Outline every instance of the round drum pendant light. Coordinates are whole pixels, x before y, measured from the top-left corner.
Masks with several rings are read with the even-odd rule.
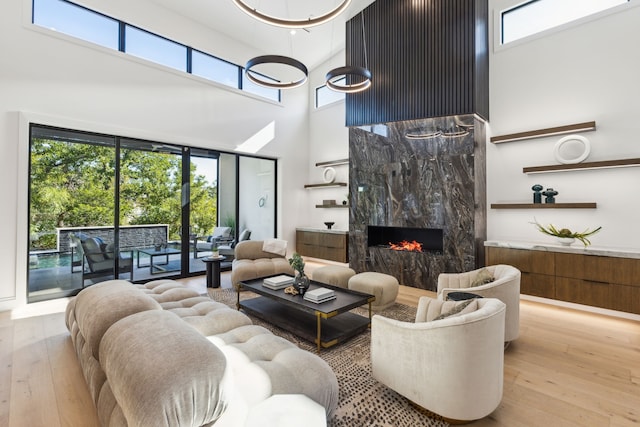
[[[350,0],[344,0],[339,6],[325,14],[318,17],[298,20],[292,20],[274,17],[260,12],[245,3],[244,0],[233,0],[237,7],[253,18],[265,23],[276,26],[287,28],[294,28],[298,29],[307,28],[325,23],[336,17],[346,9],[352,1]]]
[[[364,67],[352,66],[344,66],[331,70],[327,73],[325,78],[327,87],[335,91],[345,93],[356,93],[365,90],[371,86],[371,81],[372,75],[370,71]],[[337,82],[343,78],[348,81],[350,77],[359,80],[357,83],[349,84],[345,82],[345,84],[338,84]]]
[[[260,56],[250,59],[245,66],[245,73],[248,79],[257,85],[273,89],[289,89],[298,87],[304,84],[308,77],[308,68],[301,62],[289,57],[276,55],[266,55],[264,56]],[[304,74],[304,76],[298,80],[285,83],[265,79],[261,78],[262,74],[252,70],[254,66],[267,63],[283,65],[292,67],[298,70]]]

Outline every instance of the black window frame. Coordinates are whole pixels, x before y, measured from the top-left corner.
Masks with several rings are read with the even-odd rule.
[[[244,67],[204,51],[185,44],[157,33],[145,29],[78,4],[68,0],[56,0],[58,1],[69,4],[87,11],[118,23],[118,51],[129,55],[126,48],[126,27],[128,26],[176,44],[186,49],[186,54],[184,70],[172,67],[135,55],[130,56],[137,58],[174,70],[183,72],[192,75],[193,51],[195,51],[226,63],[233,65],[238,68],[237,79],[235,88],[267,100],[274,101],[274,97],[267,97],[249,91],[245,91],[243,87],[243,79]],[[31,23],[41,28],[47,28],[40,25],[35,22],[36,0],[31,0]],[[229,87],[231,86],[221,82],[201,76],[197,75],[197,77]],[[273,89],[277,91],[277,98],[276,102],[282,103],[282,90],[278,89]],[[77,38],[86,42],[94,44],[93,42],[70,34],[65,34],[66,36]],[[278,81],[272,77],[264,75],[264,77]],[[97,45],[109,49],[108,46]]]

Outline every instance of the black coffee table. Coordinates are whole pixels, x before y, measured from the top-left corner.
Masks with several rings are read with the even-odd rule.
[[[285,294],[284,290],[272,290],[263,286],[263,278],[239,282],[240,289],[251,291],[262,296],[240,301],[240,292],[237,292],[237,307],[263,320],[280,327],[302,338],[317,344],[317,351],[320,352],[321,348],[328,348],[356,335],[369,327],[371,323],[371,303],[376,299],[373,295],[341,288],[317,282],[311,281],[309,291],[321,287],[334,290],[337,299],[318,304],[304,300],[301,295],[295,295]],[[348,311],[366,304],[370,307],[368,318]]]

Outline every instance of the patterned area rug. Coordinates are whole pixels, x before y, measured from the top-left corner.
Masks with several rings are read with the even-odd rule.
[[[329,427],[392,427],[449,426],[444,421],[429,417],[415,407],[406,399],[375,380],[371,375],[370,350],[370,331],[368,330],[362,334],[334,347],[322,350],[320,356],[331,366],[337,377],[339,385],[339,406],[329,423]],[[279,328],[251,316],[254,323],[265,327],[275,334],[283,337],[308,351],[315,352],[315,345]],[[416,308],[396,303],[395,305],[379,313],[387,317],[407,321],[414,321]],[[235,308],[237,296],[233,289],[208,289],[209,296],[214,300]],[[252,292],[241,292],[241,300],[257,297]],[[367,317],[368,310],[360,308],[353,311]]]

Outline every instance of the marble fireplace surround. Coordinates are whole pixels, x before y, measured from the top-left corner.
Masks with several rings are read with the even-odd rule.
[[[396,122],[372,127],[350,128],[349,133],[350,176],[349,261],[351,267],[358,272],[376,271],[393,275],[401,284],[435,291],[438,276],[441,272],[459,272],[474,269],[483,262],[483,243],[486,238],[485,187],[485,134],[483,122],[469,114],[439,118]],[[442,230],[442,250],[417,252],[391,250],[381,245],[369,243],[368,231],[370,226]],[[423,138],[407,138],[406,134],[419,136]]]

